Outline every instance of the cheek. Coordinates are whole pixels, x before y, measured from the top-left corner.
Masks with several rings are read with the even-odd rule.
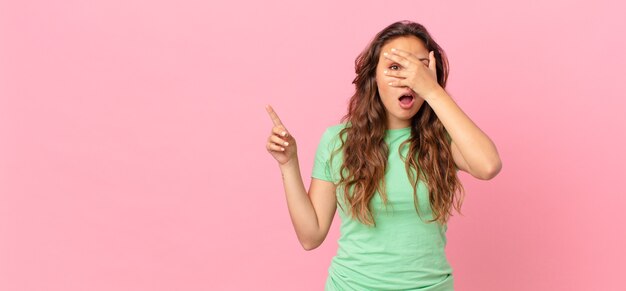
[[[379,95],[382,102],[386,104],[387,104],[392,101],[393,95],[391,91],[388,86],[382,85],[384,86],[379,87],[378,90]]]
[[[387,88],[389,87],[388,83],[390,82],[389,78],[391,77],[385,76],[381,71],[377,76],[376,78],[377,84],[379,88]]]
[[[378,92],[382,100],[386,102],[390,97],[394,95],[393,90],[395,90],[394,87],[389,86],[388,84],[391,80],[390,81],[391,77],[385,76],[382,72],[382,70],[378,71],[377,70],[376,80]]]
[[[396,87],[389,86],[388,83],[397,80],[397,78],[389,76],[384,75],[381,71],[379,75],[378,73],[376,80],[377,80],[377,85],[381,88],[385,90],[385,91],[394,90]]]
[[[378,67],[376,70],[376,80],[378,84],[386,84],[391,77],[388,76],[384,74],[384,70],[388,69],[383,67]]]

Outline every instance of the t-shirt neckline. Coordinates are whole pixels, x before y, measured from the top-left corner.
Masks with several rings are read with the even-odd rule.
[[[409,127],[393,129],[387,129],[386,131],[386,135],[388,136],[395,137],[404,135],[411,132],[411,128],[409,125]]]

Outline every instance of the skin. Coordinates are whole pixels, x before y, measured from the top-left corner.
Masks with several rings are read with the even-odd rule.
[[[408,94],[416,95],[414,90],[408,87],[393,86],[388,83],[392,82],[396,82],[406,77],[401,78],[396,75],[387,74],[390,72],[397,72],[406,69],[396,62],[387,58],[384,54],[380,54],[376,70],[376,81],[380,98],[387,112],[387,129],[393,129],[409,127],[413,118],[424,103],[424,99],[418,96],[415,96],[413,105],[408,109],[401,108],[398,98],[403,95]],[[414,73],[424,74],[426,78],[432,78],[436,81],[436,68],[430,69],[428,66],[430,62],[429,57],[429,52],[420,39],[414,36],[407,36],[405,37],[398,37],[389,41],[382,47],[381,51],[386,52],[391,51],[392,48],[400,49],[415,56],[424,64],[423,68],[415,67],[423,70]]]
[[[336,210],[337,203],[335,194],[336,188],[333,183],[312,178],[308,194],[305,188],[300,171],[295,139],[287,130],[280,119],[271,106],[267,105],[266,110],[274,123],[265,149],[277,160],[281,171],[287,204],[293,226],[299,241],[305,250],[311,250],[317,248],[325,239],[332,223]]]
[[[415,36],[394,38],[382,47],[376,72],[376,79],[381,100],[387,112],[387,127],[391,129],[409,127],[411,119],[425,102],[432,108],[452,138],[451,149],[454,161],[459,169],[466,172],[479,179],[486,180],[491,179],[498,174],[502,166],[496,147],[486,134],[482,132],[458,106],[436,80],[436,60],[433,53],[426,50],[422,41]],[[287,203],[292,223],[299,241],[305,250],[315,249],[325,240],[337,208],[336,186],[330,182],[312,178],[308,193],[304,186],[298,161],[296,140],[289,132],[271,106],[267,105],[266,109],[273,123],[272,129],[266,144],[266,149],[278,163],[282,176]],[[414,93],[415,101],[411,108],[404,109],[399,106],[398,98],[406,92]]]
[[[457,167],[462,170],[481,180],[489,180],[496,176],[501,169],[502,164],[495,145],[490,139],[461,109],[441,86],[436,82],[436,60],[433,52],[429,52],[429,59],[428,64],[424,64],[424,58],[419,54],[415,54],[398,47],[392,47],[387,50],[382,49],[382,56],[389,61],[399,64],[402,68],[398,70],[383,70],[383,75],[393,78],[386,85],[397,88],[408,88],[417,94],[422,99],[429,104],[452,138],[451,147],[453,158]],[[394,107],[385,108],[391,115],[401,126],[408,127],[407,121],[394,115]],[[406,46],[406,42],[421,42],[421,40],[402,37],[398,40]],[[417,44],[413,44],[412,48],[419,47]],[[393,120],[387,122],[393,124]],[[386,81],[390,79],[382,79]]]

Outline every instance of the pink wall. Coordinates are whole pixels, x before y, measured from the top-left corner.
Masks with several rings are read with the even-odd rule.
[[[352,90],[353,60],[375,33],[395,20],[410,19],[425,24],[448,53],[451,66],[449,90],[458,103],[496,143],[505,166],[499,176],[486,183],[461,174],[467,193],[463,216],[454,216],[449,229],[448,257],[455,271],[457,290],[626,290],[623,278],[626,239],[623,190],[626,138],[624,7],[616,1],[468,1],[397,1],[386,4],[370,1],[318,1],[309,7],[297,1],[227,1],[220,5],[204,1],[67,1],[0,1],[0,290],[321,290],[338,236],[338,219],[324,245],[311,253],[301,250],[289,220],[278,167],[264,149],[271,124],[263,105],[271,103],[298,141],[302,171],[308,186],[314,151],[323,129],[339,121]]]

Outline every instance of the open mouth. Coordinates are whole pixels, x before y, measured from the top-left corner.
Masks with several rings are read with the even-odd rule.
[[[405,93],[401,95],[403,96],[398,97],[398,101],[400,101],[400,107],[403,109],[410,109],[412,108],[414,103],[415,103],[415,92],[411,91],[405,91]]]
[[[399,97],[399,101],[403,104],[407,105],[411,103],[413,101],[414,97],[410,94],[406,94]]]

